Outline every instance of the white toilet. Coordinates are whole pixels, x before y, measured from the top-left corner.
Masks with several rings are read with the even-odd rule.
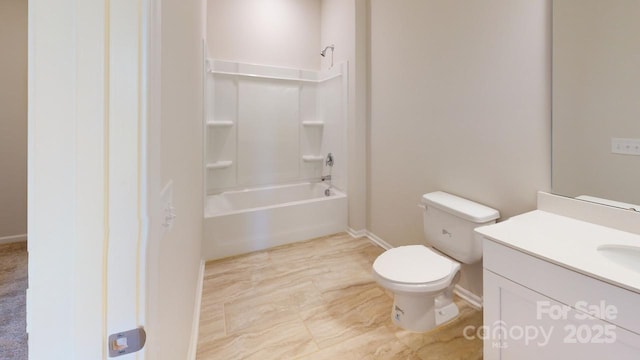
[[[426,240],[435,250],[422,245],[403,246],[387,250],[376,259],[373,265],[373,275],[379,285],[394,293],[394,302],[391,313],[393,322],[404,329],[417,332],[424,332],[456,317],[459,311],[453,300],[453,290],[459,276],[460,262],[470,264],[479,261],[482,257],[482,247],[481,238],[473,232],[476,227],[494,223],[500,216],[498,210],[443,192],[439,191],[423,195],[422,202],[424,206],[423,223]]]

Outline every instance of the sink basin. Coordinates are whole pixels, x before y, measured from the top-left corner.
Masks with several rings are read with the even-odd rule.
[[[640,273],[640,246],[616,245],[602,245],[597,248],[599,253],[612,262],[631,270]]]

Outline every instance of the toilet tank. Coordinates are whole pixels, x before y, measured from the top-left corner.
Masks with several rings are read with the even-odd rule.
[[[500,216],[498,211],[484,205],[450,194],[440,191],[423,194],[422,201],[424,206],[423,221],[426,242],[441,252],[463,263],[470,264],[479,261],[482,257],[482,238],[473,231],[477,227],[495,223]]]

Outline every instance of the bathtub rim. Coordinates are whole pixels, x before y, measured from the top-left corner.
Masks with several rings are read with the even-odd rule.
[[[290,187],[301,185],[320,185],[325,189],[329,187],[328,184],[320,182],[304,182],[260,187],[226,191],[218,194],[206,196],[204,219],[226,216],[250,213],[288,206],[292,206],[306,203],[322,201],[327,201],[335,199],[346,198],[347,194],[333,186],[331,187],[332,195],[330,196],[325,196],[308,199],[257,207],[248,208],[239,210],[235,210],[217,213],[212,215],[209,208],[208,199],[215,196],[222,196],[226,194],[241,193],[253,192]]]

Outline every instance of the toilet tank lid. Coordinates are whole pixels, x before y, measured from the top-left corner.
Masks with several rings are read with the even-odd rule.
[[[465,220],[477,223],[485,223],[499,218],[500,216],[499,211],[481,204],[441,191],[437,191],[422,195],[423,204],[427,206],[431,206],[459,217]]]

